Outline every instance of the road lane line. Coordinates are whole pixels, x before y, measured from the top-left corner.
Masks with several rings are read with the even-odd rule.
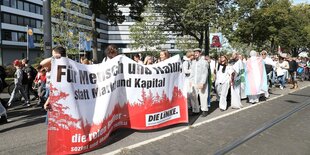
[[[274,97],[265,101],[259,102],[255,104],[251,105],[248,106],[225,114],[206,120],[203,121],[190,126],[185,127],[162,135],[154,138],[143,141],[138,143],[121,148],[118,149],[107,153],[102,154],[105,155],[112,155],[123,152],[121,151],[123,150],[132,149],[148,144],[152,142],[157,141],[170,136],[174,134],[182,132],[192,128],[193,127],[197,127],[204,124],[209,123],[222,118],[229,116],[234,114],[259,105],[263,104],[263,103],[271,101],[284,96],[284,94]],[[301,90],[306,88],[309,86],[305,86],[298,89],[294,90],[288,93],[293,93],[293,92]],[[287,94],[285,94],[285,95],[289,95]]]
[[[287,113],[286,113],[275,119],[266,123],[261,127],[257,129],[249,134],[248,134],[244,137],[238,139],[230,144],[229,144],[221,149],[216,151],[215,154],[216,155],[223,155],[234,149],[252,138],[256,136],[262,132],[268,129],[286,119],[295,113],[303,109],[307,106],[310,105],[310,99],[307,99],[307,100],[303,102],[303,104],[295,108]]]

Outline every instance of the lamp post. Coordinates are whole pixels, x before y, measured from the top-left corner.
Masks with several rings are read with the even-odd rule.
[[[43,28],[44,36],[43,40],[44,44],[44,58],[51,57],[52,53],[52,42],[51,25],[51,0],[43,0]]]

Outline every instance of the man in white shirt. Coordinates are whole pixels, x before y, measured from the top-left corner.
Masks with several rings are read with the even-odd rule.
[[[208,70],[209,64],[208,63],[202,55],[202,53],[201,49],[197,48],[198,49],[194,49],[195,57],[195,58],[192,62],[192,64],[190,76],[190,82],[192,87],[194,87],[193,92],[194,100],[192,104],[193,105],[194,104],[197,106],[193,106],[193,112],[195,113],[199,113],[200,110],[198,108],[194,109],[195,107],[199,107],[198,98],[199,97],[200,98],[200,102],[202,114],[203,117],[206,117],[208,113],[208,77],[207,79],[209,72],[208,74]]]

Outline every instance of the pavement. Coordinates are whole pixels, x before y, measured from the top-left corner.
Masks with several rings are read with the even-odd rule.
[[[217,151],[233,142],[237,139],[251,133],[266,123],[295,108],[309,99],[310,95],[310,81],[299,82],[300,89],[297,90],[273,88],[269,99],[254,105],[242,101],[244,107],[238,110],[229,108],[227,111],[221,112],[213,101],[213,107],[210,113],[207,117],[191,116],[188,124],[180,124],[171,126],[161,129],[149,131],[140,131],[128,129],[120,129],[112,133],[106,144],[95,150],[84,154],[213,154]],[[8,110],[9,123],[0,125],[0,154],[46,154],[46,147],[47,127],[45,123],[45,111],[38,107],[24,107],[16,103]],[[309,116],[305,115],[309,110],[309,106],[293,115],[279,124],[272,127],[239,146],[227,154],[291,154],[294,150],[296,154],[309,154],[310,127],[302,122],[309,124]],[[8,94],[0,94],[1,98],[8,99]],[[285,144],[292,146],[281,148]],[[269,139],[274,136],[283,138],[279,138]],[[273,148],[278,142],[279,146]],[[32,105],[36,104],[32,101]],[[267,152],[271,150],[274,152]],[[281,140],[280,143],[277,139]]]

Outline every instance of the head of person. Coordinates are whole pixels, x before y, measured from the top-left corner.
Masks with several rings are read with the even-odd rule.
[[[17,68],[21,67],[22,64],[20,60],[17,59],[13,61],[13,66],[15,67],[19,67]]]
[[[112,44],[113,45],[110,45],[106,48],[105,53],[108,58],[111,59],[115,57],[119,54],[117,46]]]
[[[284,61],[284,57],[279,56],[279,62],[283,63],[282,62]]]
[[[82,60],[84,61],[80,62],[83,64],[90,64],[90,61],[86,58]]]
[[[80,63],[82,63],[85,58],[86,60],[86,57],[82,56],[80,58]]]
[[[257,56],[257,52],[253,50],[251,50],[250,53],[250,57],[256,57]]]
[[[209,62],[210,64],[211,60],[211,59],[209,55],[206,55],[205,58],[205,60]]]
[[[228,59],[226,55],[221,55],[220,58],[220,64],[225,65],[227,65],[228,61]]]
[[[53,48],[52,55],[53,57],[58,58],[62,57],[66,57],[66,49],[64,47],[60,46],[55,46],[57,47]]]
[[[193,50],[194,52],[195,57],[196,59],[200,57],[202,53],[201,49],[199,48],[197,48]]]
[[[42,72],[40,71],[44,68],[43,67],[42,65],[38,65],[36,68],[37,71],[40,72]]]
[[[239,59],[238,55],[239,55],[237,51],[234,51],[232,54],[231,59],[234,60],[238,60]]]
[[[134,61],[138,62],[142,60],[140,60],[140,55],[139,54],[135,54],[134,57]]]
[[[159,57],[160,55],[160,61],[163,61],[169,58],[170,56],[169,52],[167,51],[169,50],[161,50],[160,53]]]
[[[189,50],[186,54],[186,56],[189,60],[193,60],[195,56],[194,52],[190,50],[190,52]]]
[[[266,50],[263,50],[260,54],[263,59],[265,59],[266,58],[268,53],[267,52]]]
[[[46,75],[46,69],[44,68],[43,67],[40,71],[42,75]]]
[[[27,58],[23,58],[25,59],[22,59],[22,65],[24,65],[28,64],[29,60]]]

